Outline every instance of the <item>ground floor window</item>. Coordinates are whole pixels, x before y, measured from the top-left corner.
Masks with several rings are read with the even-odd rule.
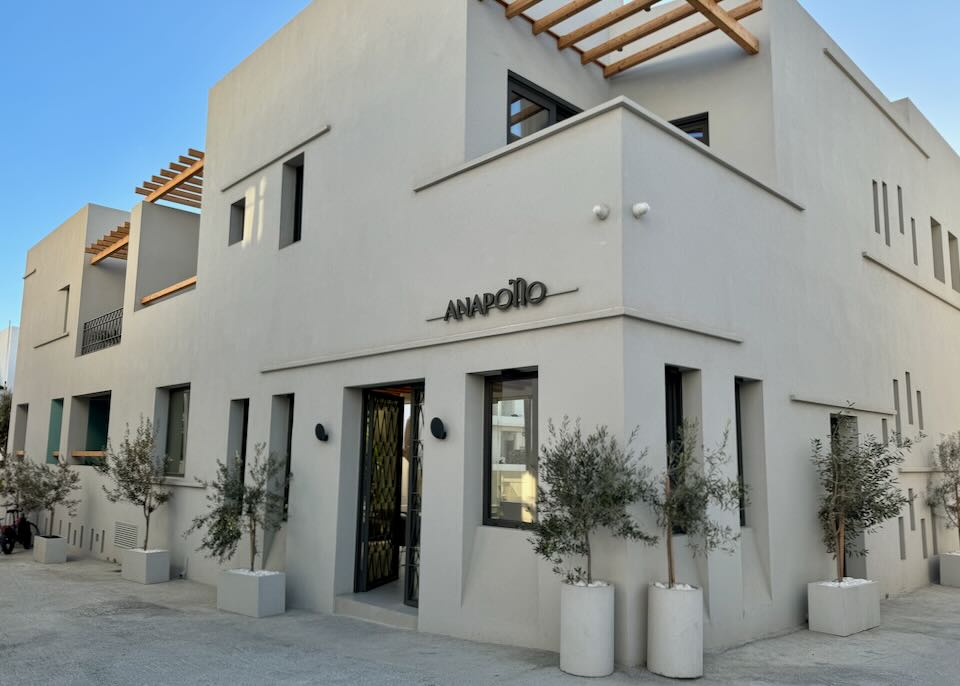
[[[519,527],[534,523],[537,517],[536,504],[538,441],[537,431],[538,379],[536,371],[507,371],[485,378],[484,452],[485,457],[484,524]]]
[[[185,462],[188,428],[190,390],[189,386],[169,388],[168,393],[167,418],[165,444],[165,454],[167,458],[167,474],[174,476],[183,476],[185,472]]]

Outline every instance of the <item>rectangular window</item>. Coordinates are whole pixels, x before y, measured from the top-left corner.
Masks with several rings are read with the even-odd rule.
[[[244,237],[245,228],[246,198],[242,198],[233,203],[230,208],[230,219],[228,245],[232,245],[242,241]]]
[[[931,528],[931,534],[932,552],[935,556],[939,554],[937,520],[936,515],[931,508],[930,516]]]
[[[942,229],[940,224],[935,220],[931,218],[931,235],[934,275],[937,280],[945,283],[945,272]]]
[[[485,466],[484,524],[521,527],[537,522],[536,497],[538,465],[538,377],[536,372],[510,370],[485,378],[484,436]]]
[[[737,470],[738,480],[742,487],[744,483],[743,434],[742,405],[741,407],[741,390],[742,380],[738,378],[735,381],[735,437],[737,448]],[[746,512],[744,499],[741,495],[739,506],[740,523],[741,527],[746,526]]]
[[[902,516],[898,518],[899,547],[901,560],[907,560],[904,518]]]
[[[190,391],[189,386],[168,389],[167,415],[165,445],[165,454],[167,458],[167,474],[171,476],[185,476],[185,461],[187,445]]]
[[[109,435],[109,422],[111,403],[111,394],[104,394],[87,398],[87,428],[84,450],[89,451],[105,451]]]
[[[910,527],[911,532],[916,530],[915,510],[914,501],[915,497],[913,488],[908,488],[908,504]]]
[[[887,445],[889,442],[889,437],[888,420],[885,418],[881,418],[881,427],[882,441],[883,445]]]
[[[951,283],[952,287],[955,291],[960,292],[960,246],[958,246],[958,241],[955,235],[948,231],[948,244],[951,275]]]
[[[283,497],[283,520],[286,521],[288,517],[292,460],[293,419],[294,415],[294,394],[285,394],[273,396],[271,411],[270,440],[270,454],[281,457],[284,461],[286,478]]]
[[[48,433],[46,461],[50,464],[56,464],[59,462],[63,415],[64,399],[52,399],[51,406]]]
[[[908,424],[912,425],[914,423],[913,404],[913,400],[911,386],[911,376],[910,372],[905,372],[905,387],[907,411]]]
[[[913,261],[916,267],[919,265],[918,254],[917,236],[916,229],[916,223],[915,218],[911,218],[911,233],[913,256]]]
[[[66,333],[68,329],[68,321],[70,298],[70,286],[68,285],[60,290],[60,298],[62,321],[62,327],[61,332]]]
[[[926,520],[922,517],[920,521],[921,529],[922,551],[923,558],[928,559],[927,529],[926,524]]]
[[[889,209],[888,188],[886,182],[882,182],[882,189],[883,211],[885,244],[888,246],[892,245],[891,244]]]
[[[904,211],[903,208],[903,194],[902,187],[898,185],[897,188],[898,204],[898,208],[899,230],[901,234],[905,233]]]
[[[581,110],[515,74],[509,72],[508,82],[507,143],[509,144],[547,128],[578,114]]]
[[[705,145],[709,146],[709,113],[703,113],[694,115],[671,121],[670,123],[681,130],[692,138],[699,141]]]
[[[922,401],[921,391],[917,389],[916,394],[916,403],[918,424],[918,428],[922,431],[924,428],[923,410]]]
[[[237,399],[230,402],[228,425],[227,462],[232,474],[239,474],[239,479],[243,480],[245,473],[249,411],[249,399]]]
[[[900,405],[899,384],[897,379],[893,379],[894,408],[895,414],[895,435],[896,443],[899,447],[901,444],[902,424],[901,419]]]
[[[13,442],[13,447],[14,455],[22,456],[25,451],[25,447],[29,409],[29,404],[18,404],[16,408]]]
[[[858,419],[854,416],[843,414],[831,414],[830,421],[832,447],[836,448],[844,445],[848,445],[852,446],[859,442],[859,434]]]
[[[872,183],[875,232],[879,235],[881,232],[880,212],[879,197],[879,191],[878,182],[874,180]]]
[[[679,368],[672,366],[665,366],[665,412],[666,444],[673,447],[680,441],[684,417],[683,406],[682,372]]]
[[[282,173],[281,206],[280,247],[282,248],[300,241],[302,234],[302,223],[304,192],[304,154],[302,153],[284,163]]]

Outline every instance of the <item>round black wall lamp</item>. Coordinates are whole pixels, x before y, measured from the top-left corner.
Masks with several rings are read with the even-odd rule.
[[[316,437],[319,441],[326,442],[329,437],[323,425],[319,423],[315,427],[315,433]]]
[[[447,434],[443,421],[439,417],[434,417],[430,423],[430,430],[433,437],[439,440],[442,440],[446,438]]]

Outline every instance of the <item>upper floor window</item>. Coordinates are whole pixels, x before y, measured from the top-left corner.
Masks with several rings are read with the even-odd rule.
[[[511,143],[542,130],[579,113],[579,109],[511,72],[508,77],[507,143]]]
[[[283,164],[281,198],[281,205],[280,247],[282,248],[301,240],[304,191],[304,156],[302,153]]]
[[[699,141],[705,145],[709,146],[709,113],[702,113],[671,121],[670,123],[678,128],[694,139]]]

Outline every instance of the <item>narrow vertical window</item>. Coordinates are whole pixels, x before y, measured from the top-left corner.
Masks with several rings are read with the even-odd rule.
[[[288,516],[290,492],[290,478],[292,471],[292,451],[294,408],[294,394],[284,394],[273,396],[271,409],[270,432],[270,453],[284,460],[286,478],[283,496],[283,520],[287,520]]]
[[[246,208],[246,198],[243,198],[233,203],[230,208],[230,219],[228,245],[232,245],[242,241],[244,237]]]
[[[902,425],[901,421],[899,384],[898,380],[894,379],[893,382],[894,407],[895,415],[895,435],[896,443],[899,447],[901,443]]]
[[[922,431],[924,428],[923,410],[922,401],[921,391],[917,389],[916,394],[916,404],[917,410],[918,428]]]
[[[928,556],[927,533],[926,521],[923,517],[920,521],[921,529],[922,551],[923,558],[927,560]]]
[[[905,528],[904,517],[900,516],[898,519],[899,547],[901,560],[906,560],[907,558],[905,534]]]
[[[888,420],[885,418],[881,418],[881,427],[882,441],[885,446],[889,443],[889,437]]]
[[[910,525],[910,531],[916,531],[915,508],[914,504],[915,496],[914,491],[911,487],[908,490],[908,506]]]
[[[931,534],[932,552],[935,556],[939,554],[938,537],[938,527],[936,515],[931,507],[930,517],[931,527]]]
[[[173,476],[185,476],[185,460],[187,444],[189,412],[190,390],[189,386],[168,389],[167,415],[165,445],[165,453],[167,460],[167,474]]]
[[[281,205],[280,240],[280,248],[286,247],[301,240],[302,230],[304,191],[304,155],[302,153],[283,164],[282,174]]]
[[[736,377],[735,382],[735,409],[738,480],[747,490],[763,482],[756,472],[762,468],[763,458],[763,418],[762,381]],[[744,527],[753,525],[750,505],[741,496],[739,505],[740,515],[740,525]]]
[[[879,198],[878,182],[874,180],[872,183],[875,231],[878,235],[881,231]]]
[[[666,445],[675,446],[680,441],[684,416],[683,409],[682,373],[679,368],[668,365],[665,369],[665,413]]]
[[[60,456],[60,445],[61,441],[64,398],[51,400],[50,418],[48,428],[48,433],[46,462],[52,464],[58,464]]]
[[[60,298],[61,305],[62,327],[61,332],[66,333],[68,329],[68,320],[70,300],[70,286],[68,285],[60,290],[61,297]]]
[[[484,524],[501,526],[524,527],[537,521],[537,502],[536,497],[538,466],[537,414],[538,410],[538,380],[536,372],[506,371],[485,379],[484,440],[485,457],[484,464]]]
[[[227,456],[227,462],[232,474],[237,474],[242,482],[244,478],[247,453],[247,437],[249,414],[249,399],[237,399],[230,402],[228,425]]]
[[[25,452],[25,444],[26,440],[29,411],[29,404],[18,404],[16,408],[13,441],[14,456],[23,456]]]
[[[908,424],[912,425],[914,423],[913,402],[911,383],[911,376],[910,372],[905,372],[905,388],[907,412]]]
[[[900,234],[905,234],[905,227],[903,203],[903,192],[902,187],[898,185],[897,188],[898,210],[899,228]]]
[[[891,246],[890,222],[889,209],[888,188],[886,182],[882,182],[882,189],[883,211],[885,244]]]
[[[945,272],[942,229],[940,224],[935,220],[931,218],[931,236],[934,275],[937,280],[945,283]]]
[[[948,232],[948,244],[951,275],[951,286],[955,291],[960,292],[960,245],[958,245],[958,240],[954,234]]]
[[[913,256],[913,261],[916,267],[919,265],[918,252],[917,238],[916,227],[916,223],[915,218],[911,218],[911,233]]]

